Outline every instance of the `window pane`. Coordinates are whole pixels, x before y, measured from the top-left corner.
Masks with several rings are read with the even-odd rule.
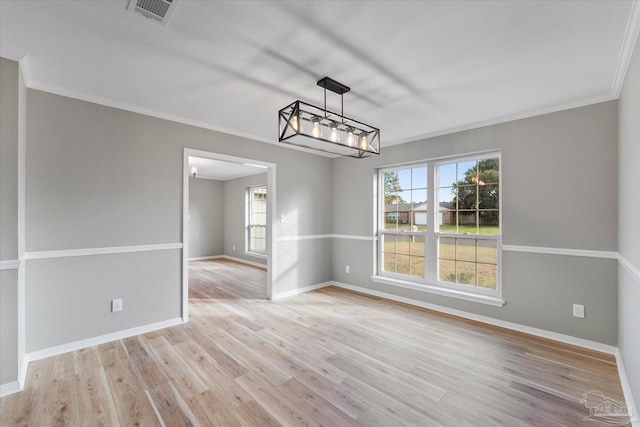
[[[456,239],[456,259],[464,261],[476,262],[476,246],[475,248],[476,241],[469,239]]]
[[[423,188],[427,188],[427,166],[424,167],[412,168],[411,173],[412,171],[412,188],[415,189]]]
[[[457,220],[455,198],[455,188],[451,187],[446,187],[438,189],[438,196],[439,200],[438,207],[439,212],[438,215],[439,231],[443,233],[457,233]]]
[[[401,254],[409,254],[410,248],[410,237],[412,236],[396,236],[396,253]]]
[[[425,253],[425,236],[411,236],[410,241],[410,254],[416,256],[420,256],[424,257]]]
[[[393,203],[396,199],[398,188],[399,187],[397,175],[395,171],[391,172],[384,172],[384,187],[385,205],[389,205]]]
[[[479,219],[479,233],[482,234],[496,235],[500,234],[499,223],[499,211],[478,211]]]
[[[424,257],[410,256],[410,275],[417,277],[424,277],[425,269],[425,264]]]
[[[469,262],[456,262],[456,270],[457,278],[456,282],[462,284],[475,284],[475,279],[476,273],[475,275],[476,264]]]
[[[439,238],[439,252],[438,256],[442,259],[448,259],[452,260],[455,259],[455,240],[457,239],[451,238]]]
[[[406,187],[405,189],[403,186],[403,191],[400,191],[396,194],[398,194],[398,198],[397,202],[399,206],[399,210],[408,210],[406,205],[410,203],[411,203],[411,191],[410,187]]]
[[[499,190],[498,185],[490,184],[490,185],[479,186],[479,192],[478,196],[479,206],[480,209],[499,209]]]
[[[477,242],[477,262],[482,263],[497,264],[497,242],[494,240],[483,240],[479,239]]]
[[[456,176],[456,163],[450,164],[443,164],[438,166],[438,187],[451,187],[455,185],[457,181]]]
[[[485,184],[498,183],[499,181],[499,158],[487,158],[479,161],[478,167],[479,173],[479,181]]]
[[[396,255],[396,273],[400,274],[409,275],[410,273],[410,256],[408,255]]]
[[[458,211],[458,229],[457,233],[462,234],[477,234],[476,223],[476,211]]]
[[[384,271],[390,272],[394,272],[396,271],[395,266],[395,257],[396,257],[394,253],[383,253],[383,259]]]
[[[425,203],[427,199],[427,190],[425,189],[414,189],[411,193],[411,202],[413,202],[415,208],[416,207]],[[423,210],[426,210],[426,204],[425,206],[421,206]]]
[[[478,264],[477,268],[478,270],[478,286],[491,289],[497,289],[497,280],[496,282],[497,274],[497,266],[492,264]]]
[[[414,227],[411,227],[411,231],[426,231],[427,215],[427,207],[426,203],[427,195],[427,189],[421,189],[419,190],[412,190],[412,203],[411,207],[412,211],[410,215],[410,224]]]
[[[439,259],[439,280],[444,281],[455,283],[456,282],[455,277],[456,277],[455,272],[455,261]]]
[[[396,250],[395,241],[396,235],[390,235],[386,234],[383,236],[384,246],[383,251],[389,253],[393,252],[394,254]]]
[[[385,205],[384,219],[383,217],[384,225],[384,229],[394,230],[398,230],[398,223],[399,213],[397,209],[397,204]]]
[[[457,178],[457,183],[468,183],[466,184],[476,183],[477,175],[476,161],[472,160],[458,163]]]
[[[398,170],[397,173],[398,179],[398,183],[399,187],[403,190],[407,190],[412,188],[411,181],[411,169],[404,169],[402,170]]]
[[[477,192],[477,188],[474,184],[473,186],[458,186],[457,191],[457,209],[476,209],[477,200],[476,199]]]

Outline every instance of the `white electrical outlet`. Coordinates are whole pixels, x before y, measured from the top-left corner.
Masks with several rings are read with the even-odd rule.
[[[232,250],[235,251],[235,245],[232,245]]]
[[[121,299],[115,299],[111,301],[111,312],[121,312],[123,309],[123,300]]]
[[[350,266],[347,265],[345,268],[345,272],[348,273],[350,273]]]
[[[582,318],[586,317],[585,316],[585,310],[584,305],[577,304],[573,304],[573,317]]]

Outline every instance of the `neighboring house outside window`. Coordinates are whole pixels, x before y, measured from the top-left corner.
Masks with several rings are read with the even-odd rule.
[[[267,190],[266,186],[260,186],[258,187],[251,187],[247,188],[246,205],[246,244],[247,252],[253,253],[261,255],[266,255],[266,245],[267,205]]]
[[[477,295],[497,305],[501,300],[500,259],[501,236],[500,213],[500,153],[491,153],[425,161],[410,165],[379,169],[378,262],[376,279],[392,279],[384,283],[396,284],[420,290],[431,291],[448,291],[454,296]]]

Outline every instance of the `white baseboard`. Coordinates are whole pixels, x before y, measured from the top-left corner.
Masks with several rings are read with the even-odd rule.
[[[260,263],[251,261],[244,259],[230,256],[226,255],[223,255],[219,258],[225,259],[229,259],[227,260],[233,261],[244,264],[246,264],[257,267],[266,269],[268,265]]]
[[[277,300],[297,295],[307,292],[326,287],[331,285],[336,282],[329,281],[325,282],[308,286],[301,288],[294,289],[286,292],[277,293],[273,299]]]
[[[19,381],[18,382],[17,380],[12,382],[0,385],[0,397],[2,397],[22,391]]]
[[[226,255],[217,255],[215,256],[199,257],[193,258],[189,258],[188,262],[189,261],[214,260],[212,259],[225,259],[236,262],[262,268],[267,268],[266,264],[255,262],[241,258],[234,257]]]
[[[18,380],[11,383],[0,385],[0,397],[18,392],[23,390],[26,383],[27,370],[30,362],[93,346],[102,344],[120,339],[126,338],[177,325],[183,323],[183,319],[180,317],[124,330],[98,336],[36,351],[26,354],[22,363],[19,369]]]
[[[219,259],[223,257],[223,255],[214,255],[216,256],[211,256],[199,257],[189,258],[188,261],[199,261],[204,260]]]
[[[640,418],[635,405],[631,388],[624,366],[623,359],[619,349],[617,349],[615,354],[618,371],[627,409],[629,414],[632,427],[640,427]]]
[[[182,317],[172,319],[141,326],[98,336],[77,341],[28,353],[25,356],[25,364],[34,361],[89,347],[150,332],[161,329],[177,325],[183,323]]]
[[[331,283],[338,287],[407,304],[429,309],[467,319],[537,336],[610,354],[615,355],[618,347],[567,335],[510,322],[468,312],[412,299],[370,289],[333,281]]]

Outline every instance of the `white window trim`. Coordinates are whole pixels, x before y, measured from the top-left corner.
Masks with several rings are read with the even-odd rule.
[[[374,258],[375,271],[371,279],[376,282],[409,289],[466,300],[501,307],[506,303],[502,295],[502,187],[503,183],[502,174],[503,165],[500,149],[481,152],[442,157],[384,167],[377,170],[377,217],[375,222],[376,226],[376,254]],[[499,213],[500,235],[480,235],[482,240],[497,240],[497,267],[496,289],[493,290],[448,282],[438,280],[438,258],[437,254],[439,237],[447,237],[477,239],[479,235],[469,235],[445,233],[439,233],[438,209],[433,208],[433,204],[439,205],[438,195],[437,167],[441,164],[474,160],[487,157],[498,157],[500,166],[499,171],[500,194],[499,203]],[[427,184],[427,200],[432,201],[428,210],[428,221],[429,227],[427,232],[417,232],[386,230],[380,226],[384,216],[384,202],[380,202],[384,196],[384,179],[379,178],[386,172],[418,166],[426,166],[428,171]],[[389,234],[407,236],[416,235],[425,237],[426,253],[433,255],[425,257],[425,278],[414,277],[383,271],[384,265],[382,247],[384,243],[383,234]]]
[[[246,188],[245,193],[245,249],[244,253],[247,255],[267,259],[267,254],[266,250],[263,252],[250,249],[250,229],[251,207],[251,198],[250,196],[253,189],[258,188],[265,188],[267,191],[267,198],[269,197],[267,187],[266,185],[254,185]],[[265,223],[265,232],[267,228]]]

